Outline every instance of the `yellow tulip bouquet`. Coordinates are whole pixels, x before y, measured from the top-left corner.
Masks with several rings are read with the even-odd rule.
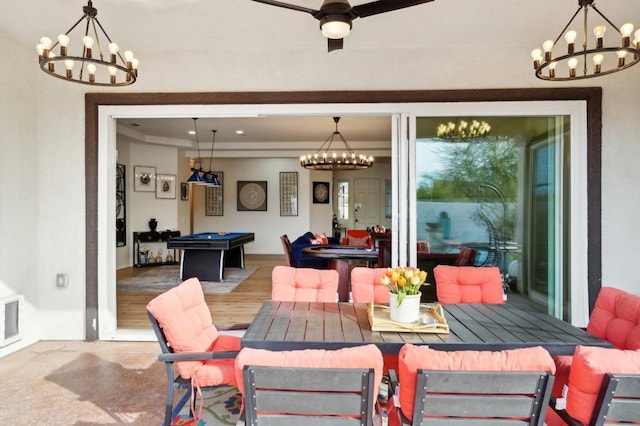
[[[406,295],[418,295],[421,286],[425,284],[427,273],[417,268],[411,267],[397,267],[395,268],[387,268],[386,273],[381,278],[382,283],[388,287],[391,293],[397,294],[398,307],[400,305]]]

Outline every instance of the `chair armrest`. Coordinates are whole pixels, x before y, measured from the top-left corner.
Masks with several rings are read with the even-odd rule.
[[[556,409],[556,399],[558,398],[552,396],[549,401],[549,405],[554,412],[569,426],[582,426],[582,423],[578,421],[572,417],[567,413],[565,409]]]
[[[215,326],[218,331],[226,331],[243,330],[247,330],[250,324],[248,323],[237,323],[239,324],[235,324],[215,325]]]
[[[201,361],[213,359],[226,359],[235,358],[240,351],[214,351],[212,352],[201,352],[179,353],[163,353],[158,356],[158,361],[164,362],[187,361]]]

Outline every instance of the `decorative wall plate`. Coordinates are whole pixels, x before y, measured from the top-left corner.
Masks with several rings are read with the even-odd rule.
[[[329,182],[313,182],[313,203],[329,203],[330,196],[329,189]]]
[[[238,181],[238,188],[237,211],[267,211],[267,181]]]

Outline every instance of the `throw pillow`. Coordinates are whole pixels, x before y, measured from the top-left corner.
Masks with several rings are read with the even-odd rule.
[[[348,246],[364,247],[368,247],[369,243],[369,238],[368,236],[357,238],[359,237],[348,236]]]

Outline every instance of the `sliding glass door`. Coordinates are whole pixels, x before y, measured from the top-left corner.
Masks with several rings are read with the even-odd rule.
[[[572,158],[579,164],[581,157],[571,154],[571,147],[581,145],[571,140],[573,120],[570,114],[520,115],[513,114],[497,115],[468,114],[462,111],[457,115],[437,116],[420,116],[415,119],[414,191],[415,207],[415,243],[426,243],[431,253],[455,254],[465,247],[475,250],[474,266],[495,266],[500,269],[508,301],[535,304],[556,317],[571,320],[571,291],[583,291],[573,285],[570,235],[571,225],[571,202],[582,194],[571,194]],[[420,265],[421,259],[416,255],[415,260]]]

